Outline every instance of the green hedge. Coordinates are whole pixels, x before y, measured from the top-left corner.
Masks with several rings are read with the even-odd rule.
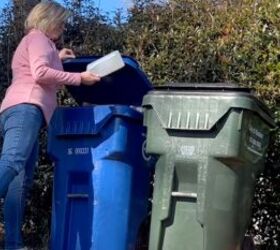
[[[279,88],[280,72],[280,32],[280,0],[264,0],[260,1],[246,0],[225,1],[196,0],[174,0],[167,3],[149,0],[136,0],[134,7],[129,10],[129,14],[125,22],[120,11],[113,17],[98,11],[92,0],[73,1],[67,0],[67,5],[73,12],[75,16],[67,27],[67,31],[61,46],[70,46],[79,54],[104,54],[112,50],[118,49],[124,53],[133,56],[139,61],[152,82],[156,85],[171,82],[231,82],[255,88],[257,94],[271,109],[278,123],[280,118],[279,103],[280,92]],[[279,186],[279,163],[280,133],[278,128],[273,134],[267,159],[265,172],[259,179],[253,207],[253,218],[248,234],[252,235],[258,244],[269,250],[276,249],[280,243],[279,234],[279,201],[280,197]],[[45,156],[46,146],[46,131],[43,130],[41,140],[42,148],[41,157],[32,196],[28,207],[26,223],[24,227],[28,242],[32,245],[43,246],[47,242],[50,222],[52,167],[50,160]],[[1,13],[0,36],[0,61],[1,97],[10,81],[10,64],[12,53],[20,38],[22,27],[14,18],[14,14],[17,10],[10,7]],[[75,105],[64,90],[59,95],[59,102],[66,105]]]

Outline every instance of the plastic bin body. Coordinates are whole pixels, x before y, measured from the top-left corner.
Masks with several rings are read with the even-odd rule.
[[[121,69],[107,76],[101,78],[101,81],[91,86],[67,86],[68,90],[80,106],[71,108],[58,108],[52,118],[49,130],[49,136],[48,151],[54,160],[54,177],[51,240],[51,249],[56,250],[122,250],[133,249],[138,244],[137,239],[141,238],[143,229],[149,212],[150,180],[152,169],[151,163],[144,153],[145,130],[143,126],[143,114],[137,111],[142,102],[143,96],[152,88],[151,84],[137,62],[132,57],[122,56],[125,66]],[[100,58],[96,56],[87,56],[68,60],[64,62],[64,70],[70,72],[81,72],[86,70],[88,64]]]
[[[144,122],[147,127],[147,152],[158,155],[159,159],[156,166],[149,250],[235,250],[240,249],[247,227],[250,218],[251,206],[257,174],[263,169],[265,152],[269,142],[269,133],[274,124],[265,107],[248,93],[235,90],[198,88],[190,89],[170,88],[166,90],[152,91],[144,97],[143,103],[144,111]]]
[[[119,250],[134,249],[140,225],[147,216],[148,212],[148,203],[150,175],[151,168],[147,167],[148,162],[143,158],[142,149],[145,139],[145,133],[142,123],[142,114],[135,110],[126,106],[116,105],[102,105],[95,106],[68,108],[58,108],[53,116],[49,129],[49,138],[48,151],[55,161],[54,174],[51,243],[51,250],[87,250],[91,249],[98,250]]]

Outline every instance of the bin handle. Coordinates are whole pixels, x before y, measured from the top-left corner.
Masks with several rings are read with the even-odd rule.
[[[67,194],[67,198],[74,199],[88,199],[89,197],[89,195],[87,194],[82,193],[80,194]]]
[[[193,199],[197,199],[197,193],[185,192],[172,192],[171,195],[172,193],[172,197],[184,198]]]

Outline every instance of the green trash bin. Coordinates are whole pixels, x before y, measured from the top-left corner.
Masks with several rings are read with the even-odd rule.
[[[159,157],[156,166],[155,174],[149,250],[240,250],[250,217],[253,194],[257,175],[262,171],[267,147],[269,143],[269,132],[275,126],[272,117],[264,104],[257,100],[249,89],[232,85],[212,84],[214,85],[200,84],[196,85],[182,85],[164,86],[148,93],[143,99],[144,123],[147,128],[147,140],[146,151]]]

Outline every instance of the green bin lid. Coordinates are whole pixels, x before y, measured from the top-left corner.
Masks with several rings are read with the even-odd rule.
[[[274,127],[275,125],[273,121],[273,116],[271,112],[266,105],[262,102],[256,97],[254,89],[237,85],[232,83],[170,83],[165,85],[157,86],[153,90],[148,93],[154,95],[159,95],[169,93],[173,95],[185,95],[183,94],[192,95],[206,95],[210,96],[214,95],[243,97],[247,98],[253,102],[254,102],[262,117],[267,121]]]
[[[181,91],[191,91],[208,92],[213,91],[218,92],[216,91],[225,92],[234,92],[247,93],[251,93],[255,91],[251,88],[240,86],[236,84],[228,83],[169,83],[171,84],[162,85],[155,87],[155,89],[160,90]]]

